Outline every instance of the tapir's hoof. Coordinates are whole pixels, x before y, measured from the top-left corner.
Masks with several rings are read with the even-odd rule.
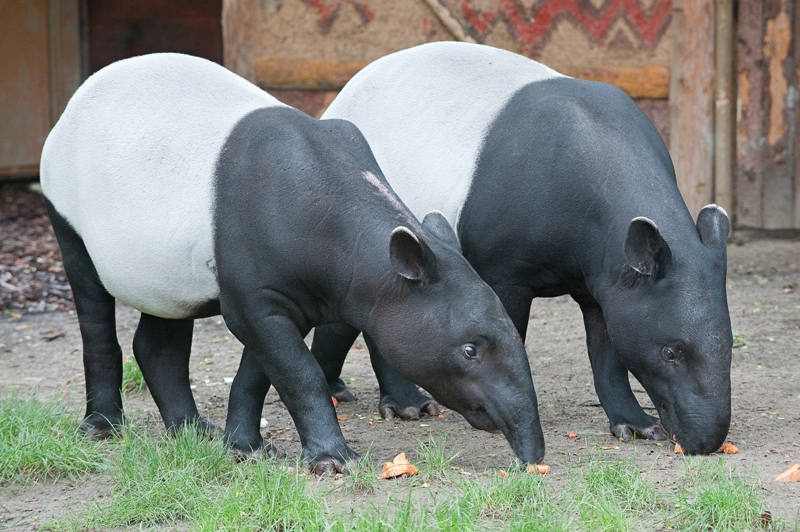
[[[178,425],[172,425],[167,429],[170,434],[174,434],[179,431],[182,427],[193,427],[200,436],[213,440],[213,439],[222,438],[225,432],[214,424],[202,417],[199,417],[194,419],[186,419]]]
[[[107,439],[118,436],[121,430],[119,427],[106,428],[96,427],[84,427],[83,425],[79,428],[84,434],[86,438],[92,441],[98,441]]]
[[[238,463],[248,461],[261,461],[271,459],[281,459],[286,457],[286,453],[278,449],[268,442],[264,442],[260,447],[255,450],[242,450],[234,448],[231,451],[235,461]]]
[[[111,423],[107,418],[96,415],[92,415],[84,419],[79,427],[79,431],[83,433],[88,440],[95,441],[104,440],[110,438],[120,436],[122,429],[122,422]]]
[[[646,439],[658,441],[668,440],[668,435],[659,422],[649,427],[639,428],[629,424],[619,424],[612,427],[611,432],[615,437],[626,442],[632,441],[635,437],[639,439]]]
[[[354,394],[350,391],[342,380],[338,379],[335,383],[329,383],[329,391],[331,396],[335,398],[339,402],[351,402],[357,400]]]
[[[315,460],[309,463],[309,471],[318,476],[335,475],[338,473],[346,474],[351,471],[357,468],[360,458],[351,458],[344,462],[340,460],[331,458],[320,460]]]
[[[409,401],[398,401],[388,396],[381,399],[379,407],[379,412],[382,417],[386,419],[391,419],[398,417],[403,420],[419,420],[422,414],[426,414],[432,416],[436,416],[440,413],[438,409],[431,399],[419,393],[419,397]]]
[[[198,434],[208,437],[210,439],[219,439],[223,438],[224,431],[214,424],[208,421],[205,418],[201,417],[196,420],[195,424]]]

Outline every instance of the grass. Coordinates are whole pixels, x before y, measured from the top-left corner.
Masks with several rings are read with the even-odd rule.
[[[121,388],[123,392],[136,393],[140,393],[146,389],[146,384],[143,375],[135,357],[123,357],[123,378]]]
[[[32,396],[21,398],[14,391],[0,399],[0,485],[7,485],[13,482],[24,484],[46,480],[53,480],[65,476],[73,480],[79,480],[87,474],[102,469],[106,464],[106,447],[101,443],[88,441],[77,432],[80,418],[77,408],[67,405],[64,401],[58,400],[41,403]]]
[[[453,463],[460,453],[456,452],[448,452],[446,448],[446,437],[437,438],[429,434],[428,442],[417,440],[417,453],[421,459],[419,467],[421,476],[427,480],[431,480],[435,479],[442,480],[451,472],[455,469]]]
[[[76,520],[65,524],[64,528],[82,530],[89,524],[94,528],[108,529],[120,527],[141,526],[146,527],[193,519],[207,506],[210,499],[217,499],[219,485],[224,485],[237,467],[225,448],[218,442],[201,438],[193,427],[184,427],[172,434],[153,437],[139,427],[132,426],[127,429],[116,453],[112,471],[115,486],[111,494],[111,503],[106,505],[94,505],[82,516]]]
[[[587,529],[601,531],[620,531],[650,529],[657,529],[656,525],[662,520],[660,509],[663,498],[643,476],[634,459],[603,459],[600,454],[589,456],[585,463],[570,471],[570,489],[576,511],[581,521]]]
[[[746,472],[730,467],[723,458],[716,460],[688,460],[677,493],[672,521],[674,528],[688,532],[712,530],[720,532],[755,530],[760,527],[764,505],[761,496],[759,483],[752,480],[757,477],[753,468]]]
[[[673,467],[682,468],[680,476],[654,487],[660,472],[641,470],[635,456],[613,459],[600,452],[569,457],[563,464],[555,459],[551,476],[533,475],[512,464],[502,477],[496,470],[461,476],[454,464],[456,456],[442,438],[419,442],[415,460],[422,473],[419,477],[394,481],[376,480],[379,473],[371,467],[370,453],[366,453],[361,465],[342,481],[297,474],[300,464],[274,461],[235,463],[221,442],[202,439],[190,427],[172,435],[151,436],[142,426],[130,425],[123,438],[104,443],[87,442],[77,434],[78,414],[58,401],[43,403],[10,395],[0,402],[0,473],[5,484],[61,475],[77,478],[95,471],[111,479],[113,486],[102,504],[90,503],[72,515],[46,526],[50,530],[165,529],[199,530],[444,531],[514,530],[529,531],[613,530],[748,531],[764,529],[761,516],[765,509],[759,478],[753,468],[741,469],[724,457],[683,459]],[[773,517],[768,530],[790,530],[790,526]]]

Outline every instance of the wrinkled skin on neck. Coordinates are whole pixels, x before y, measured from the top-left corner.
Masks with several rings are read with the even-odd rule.
[[[723,246],[709,247],[699,242],[679,255],[675,253],[648,276],[632,270],[627,264],[612,290],[615,297],[608,297],[603,310],[610,338],[622,362],[644,387],[657,410],[663,427],[671,439],[676,440],[689,454],[706,454],[716,451],[724,441],[729,429],[731,414],[731,393],[730,374],[732,335],[725,290],[726,256],[723,237]]]

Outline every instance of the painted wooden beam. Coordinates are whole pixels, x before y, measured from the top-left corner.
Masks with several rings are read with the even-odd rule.
[[[318,59],[281,60],[264,58],[255,58],[254,75],[256,84],[266,89],[319,90],[340,90],[352,76],[369,63],[360,61],[342,61]],[[610,67],[570,70],[565,74],[579,78],[607,82],[618,86],[633,98],[667,99],[669,92],[669,69],[657,66],[644,67]]]
[[[567,75],[578,78],[609,83],[615,85],[623,90],[632,98],[668,99],[669,93],[669,86],[670,74],[669,69],[659,66],[646,66],[644,67],[606,67],[586,69],[572,69],[566,72]]]
[[[256,58],[254,68],[256,84],[265,89],[337,90],[339,90],[360,70],[369,63],[361,61],[342,61],[319,59],[278,60],[263,58]]]

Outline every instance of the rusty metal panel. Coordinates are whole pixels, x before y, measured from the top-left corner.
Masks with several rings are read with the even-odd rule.
[[[762,221],[764,229],[784,229],[793,227],[793,151],[794,115],[793,104],[797,85],[792,54],[791,22],[794,9],[794,0],[764,0],[764,27],[763,46],[765,77],[762,103],[765,122],[764,134],[766,138],[762,155]]]
[[[0,175],[36,174],[42,146],[50,127],[50,101],[49,96],[47,0],[2,0],[0,4],[0,101]]]

